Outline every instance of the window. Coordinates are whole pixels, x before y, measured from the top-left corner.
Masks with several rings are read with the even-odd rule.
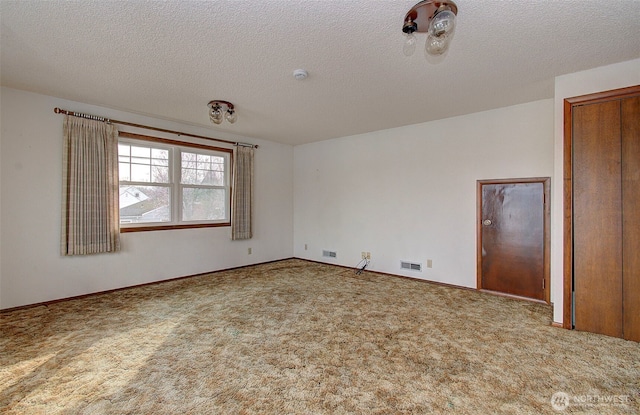
[[[120,223],[122,231],[151,230],[159,229],[214,226],[230,226],[230,160],[231,150],[126,133],[120,133],[119,146]]]

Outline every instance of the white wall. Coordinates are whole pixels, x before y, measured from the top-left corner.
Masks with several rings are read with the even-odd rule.
[[[554,304],[554,321],[562,324],[562,222],[563,102],[565,98],[640,84],[640,59],[557,77],[554,98],[465,116],[294,147],[254,139],[245,140],[261,145],[256,154],[257,184],[256,235],[252,241],[230,242],[228,228],[163,231],[122,234],[123,253],[81,257],[59,256],[62,116],[52,113],[55,106],[144,124],[232,140],[241,139],[219,132],[2,87],[0,99],[0,309],[292,256],[355,266],[362,250],[372,252],[372,268],[380,271],[475,288],[475,181],[479,179],[544,176],[552,176],[551,300]],[[432,258],[434,267],[417,274],[399,270],[400,259],[425,263]],[[322,248],[339,251],[336,261],[320,257]],[[247,247],[252,247],[253,255],[247,255]]]
[[[552,242],[553,252],[551,258],[551,285],[552,293],[555,292],[554,321],[558,323],[563,322],[563,220],[563,162],[564,154],[563,150],[564,136],[563,126],[564,118],[564,99],[599,92],[631,86],[640,84],[640,59],[629,61],[588,70],[557,77],[555,81],[554,121],[554,161],[555,173],[552,189],[552,223],[557,224],[552,229]]]
[[[371,268],[379,271],[476,288],[476,180],[483,179],[537,177],[551,177],[553,172],[553,100],[549,99],[458,117],[294,147],[294,256],[303,258],[352,266],[359,262],[362,250],[372,254]],[[400,267],[400,260],[421,262],[425,268],[421,273],[402,271]],[[321,256],[323,249],[337,250],[337,259],[330,260]],[[426,259],[433,259],[433,269],[426,268]]]
[[[126,121],[231,140],[239,139],[223,133],[199,127],[190,126],[12,89],[1,88],[0,193],[1,262],[0,269],[0,308],[7,308],[210,271],[291,257],[292,253],[293,182],[292,173],[293,147],[255,139],[245,140],[260,146],[256,153],[256,182],[255,237],[249,241],[230,241],[230,228],[207,228],[131,233],[122,234],[122,252],[81,257],[62,257],[59,252],[61,205],[62,116],[53,113],[54,107],[95,114]],[[248,256],[247,247],[252,247],[253,254]],[[136,130],[119,126],[121,130]],[[150,135],[149,131],[138,131]]]

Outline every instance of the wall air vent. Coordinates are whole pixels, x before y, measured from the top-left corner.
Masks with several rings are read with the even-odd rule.
[[[421,272],[422,270],[422,264],[418,263],[414,263],[405,261],[401,261],[401,269],[405,269],[408,270]]]
[[[337,253],[334,251],[323,250],[322,256],[324,257],[335,258],[337,257]]]

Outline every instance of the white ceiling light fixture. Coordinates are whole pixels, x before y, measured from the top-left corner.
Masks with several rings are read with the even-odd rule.
[[[224,118],[231,124],[234,124],[237,120],[237,114],[232,103],[222,100],[213,100],[208,103],[210,120],[215,124],[221,124]]]
[[[416,39],[414,32],[424,32],[428,33],[424,51],[429,55],[441,55],[447,51],[455,30],[455,20],[458,10],[456,5],[453,1],[447,0],[440,1],[432,0],[425,0],[418,3],[409,10],[405,16],[402,31],[406,34],[406,38],[403,51],[406,56],[412,55],[415,50],[416,44]]]

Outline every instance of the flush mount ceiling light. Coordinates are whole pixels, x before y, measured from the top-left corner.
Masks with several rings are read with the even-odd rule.
[[[409,10],[405,17],[402,30],[406,35],[406,40],[403,49],[404,54],[408,56],[412,55],[415,50],[416,44],[416,39],[414,32],[424,32],[428,33],[424,51],[429,55],[441,55],[447,50],[453,36],[455,25],[455,18],[457,14],[457,6],[453,1],[447,0],[440,1],[432,0],[425,0],[418,3]]]
[[[234,109],[234,105],[228,101],[220,100],[213,100],[208,103],[210,120],[215,124],[221,124],[224,118],[230,123],[232,124],[237,121],[237,115]]]

